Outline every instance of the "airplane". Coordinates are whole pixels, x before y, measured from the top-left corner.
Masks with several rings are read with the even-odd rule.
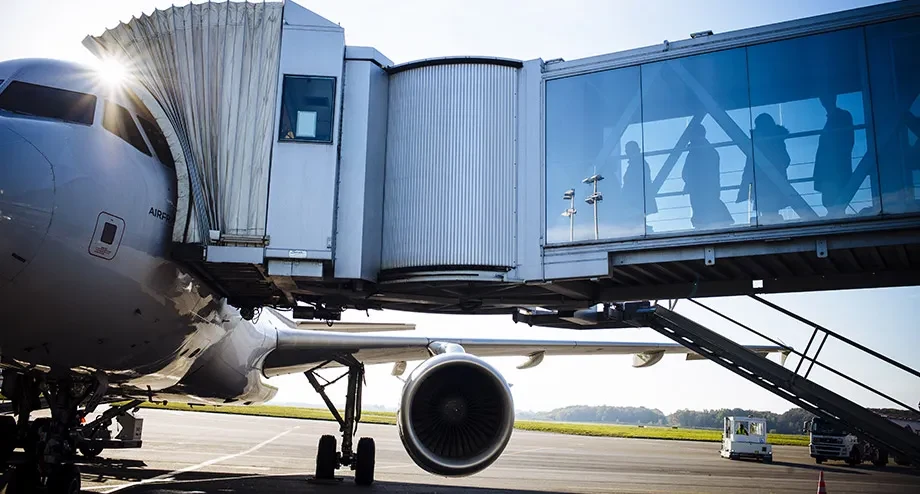
[[[304,373],[342,425],[341,449],[331,434],[318,440],[315,478],[330,479],[338,468],[351,467],[357,484],[370,485],[374,479],[374,439],[364,436],[353,445],[365,365],[394,363],[394,376],[403,374],[407,361],[423,360],[405,379],[398,416],[398,431],[405,449],[420,468],[441,476],[463,476],[483,471],[501,455],[511,435],[514,419],[513,397],[507,381],[484,357],[521,356],[528,359],[520,368],[536,366],[547,355],[636,355],[635,367],[654,365],[665,354],[686,354],[688,359],[700,356],[678,344],[599,341],[482,338],[436,339],[401,330],[412,326],[341,323],[331,328],[293,322],[275,310],[248,321],[204,280],[169,256],[177,193],[175,163],[161,129],[130,83],[107,84],[93,67],[62,60],[24,59],[0,62],[0,363],[3,395],[9,400],[9,413],[0,416],[0,457],[8,458],[15,447],[23,447],[28,460],[15,467],[15,480],[27,491],[39,483],[55,494],[80,491],[77,451],[91,458],[102,451],[93,442],[95,431],[143,401],[250,405],[268,402],[278,390],[267,379],[284,374]],[[340,416],[315,375],[318,369],[333,367],[348,369],[345,417]],[[83,423],[101,404],[114,404],[99,420]],[[748,346],[750,351],[764,355],[784,350],[775,346]],[[31,414],[41,408],[50,408],[50,417],[31,419]]]

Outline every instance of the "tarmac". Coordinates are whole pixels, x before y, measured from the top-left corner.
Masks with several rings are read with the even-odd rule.
[[[920,471],[891,464],[887,467],[849,466],[839,461],[817,466],[804,447],[775,446],[773,464],[720,458],[719,443],[572,436],[516,430],[501,458],[486,470],[468,477],[448,478],[431,475],[415,465],[404,450],[395,426],[360,424],[357,436],[374,436],[377,448],[376,481],[371,487],[356,487],[351,469],[338,470],[339,481],[327,486],[308,481],[314,470],[316,445],[321,434],[338,434],[338,424],[331,422],[142,409],[138,415],[144,418],[144,446],[139,449],[106,450],[95,460],[80,460],[84,493],[162,494],[231,493],[235,494],[396,492],[417,493],[495,493],[520,494],[558,492],[596,493],[605,492],[754,493],[816,493],[819,471],[823,471],[827,493],[920,493]]]

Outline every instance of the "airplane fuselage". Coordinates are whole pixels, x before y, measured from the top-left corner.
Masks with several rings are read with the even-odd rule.
[[[96,97],[90,124],[0,111],[0,331],[0,352],[4,363],[42,366],[51,370],[106,371],[113,386],[132,392],[157,392],[197,400],[265,400],[275,391],[249,372],[265,350],[273,345],[273,327],[246,322],[202,281],[169,257],[177,191],[175,170],[159,161],[145,132],[146,155],[104,126],[106,105],[114,102],[129,110],[136,123],[145,111],[123,92],[95,82],[84,70],[67,63],[41,60],[0,62],[0,91],[13,80],[54,85]],[[211,385],[195,387],[194,383],[207,375]]]

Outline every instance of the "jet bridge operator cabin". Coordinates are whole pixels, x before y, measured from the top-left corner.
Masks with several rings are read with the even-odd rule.
[[[577,60],[516,60],[482,57],[446,57],[396,64],[371,47],[346,46],[344,28],[293,3],[203,3],[153,11],[83,41],[97,57],[120,60],[138,82],[136,90],[163,129],[175,160],[179,192],[176,211],[150,213],[174,216],[174,256],[195,268],[250,318],[260,306],[298,307],[295,317],[337,320],[343,308],[381,308],[450,313],[517,313],[524,307],[542,307],[561,315],[596,304],[620,301],[914,285],[920,277],[920,2],[908,0],[728,33],[698,32],[683,40]]]

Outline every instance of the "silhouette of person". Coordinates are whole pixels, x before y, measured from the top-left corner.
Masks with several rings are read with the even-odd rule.
[[[729,226],[733,224],[733,220],[729,211],[721,199],[720,156],[718,152],[706,137],[706,129],[700,124],[692,124],[687,130],[689,137],[689,151],[685,160],[682,172],[682,178],[684,182],[684,192],[690,196],[690,202],[692,210],[691,223],[695,229],[716,228]]]
[[[736,202],[744,202],[748,200],[749,187],[753,185],[756,191],[756,200],[758,215],[768,223],[775,223],[783,221],[778,212],[791,204],[784,191],[790,188],[787,172],[791,160],[786,147],[785,140],[790,132],[784,127],[776,124],[772,116],[763,112],[755,118],[755,126],[752,130],[753,147],[761,154],[754,160],[755,152],[747,158]],[[757,177],[754,185],[755,165]]]
[[[637,142],[631,140],[625,144],[625,152],[629,161],[624,174],[622,190],[624,223],[631,228],[637,228],[639,233],[645,233],[645,216],[658,212],[655,194],[652,188],[650,167],[643,157],[642,152]]]
[[[847,111],[837,107],[837,96],[832,94],[824,94],[819,98],[827,113],[826,122],[819,136],[818,146],[815,157],[813,176],[814,189],[821,193],[822,203],[827,210],[827,217],[839,217],[844,215],[849,199],[843,196],[844,189],[852,174],[852,154],[855,140],[852,115]]]

